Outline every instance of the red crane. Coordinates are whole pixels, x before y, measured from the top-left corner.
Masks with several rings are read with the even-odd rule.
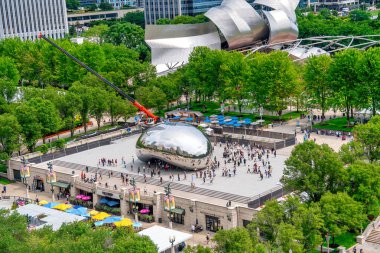
[[[43,39],[49,43],[57,49],[63,53],[79,65],[96,76],[97,77],[102,81],[111,87],[116,91],[122,96],[128,100],[137,108],[141,111],[145,113],[148,117],[152,118],[155,124],[159,119],[160,118],[156,116],[142,105],[138,103],[135,99],[130,96],[121,89],[102,76],[91,68],[75,57],[59,46],[54,42],[45,36],[40,33],[38,37],[41,39]]]

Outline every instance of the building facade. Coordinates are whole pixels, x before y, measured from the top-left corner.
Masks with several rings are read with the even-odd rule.
[[[92,5],[97,4],[97,0],[79,0],[80,6],[85,7]]]
[[[155,24],[158,19],[166,18],[171,19],[176,18],[174,17],[184,15],[195,16],[207,12],[210,8],[221,5],[222,0],[144,0],[145,18],[147,24]]]
[[[62,38],[68,33],[68,27],[66,7],[65,0],[0,0],[0,39],[18,37],[24,40],[35,40],[40,32],[55,39]]]
[[[359,0],[301,0],[299,4],[299,7],[303,8],[310,7],[318,9],[324,8],[328,8],[328,9],[340,11],[344,8],[348,8],[353,7],[360,4]]]
[[[122,8],[124,6],[133,6],[133,7],[137,6],[137,0],[104,0],[104,1],[109,3],[114,7],[112,8],[118,9]],[[97,0],[97,3],[99,4],[103,1],[101,0]]]

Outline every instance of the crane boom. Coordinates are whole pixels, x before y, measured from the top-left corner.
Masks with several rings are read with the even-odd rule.
[[[154,120],[154,122],[157,122],[158,118],[157,116],[156,116],[142,105],[138,103],[135,99],[130,96],[121,89],[111,82],[102,76],[94,70],[78,59],[59,46],[54,42],[47,37],[43,35],[40,33],[38,37],[41,39],[43,39],[49,43],[64,54],[75,62],[82,67],[93,74],[97,77],[102,81],[111,87],[116,91],[122,96],[128,100],[137,108],[141,111],[145,113],[146,115]]]

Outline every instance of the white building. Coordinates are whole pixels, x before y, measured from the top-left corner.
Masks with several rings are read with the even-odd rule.
[[[63,38],[68,31],[68,27],[66,7],[65,0],[0,0],[0,39],[8,38],[19,37],[23,40],[35,40],[40,32],[55,39],[59,38]]]
[[[124,6],[133,6],[133,7],[137,6],[137,1],[135,0],[104,0],[104,1],[109,3],[114,7],[112,8],[118,9],[122,8]],[[98,0],[98,4],[100,4],[102,1],[103,0]]]

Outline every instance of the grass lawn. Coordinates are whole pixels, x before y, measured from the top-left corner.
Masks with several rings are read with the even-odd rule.
[[[374,11],[370,11],[370,14],[373,16],[377,16],[378,15],[380,11],[378,10],[372,10]]]
[[[334,119],[328,120],[314,125],[313,128],[318,129],[323,129],[337,131],[351,132],[353,128],[351,127],[347,127],[347,122],[346,118],[336,118]]]
[[[12,181],[7,180],[9,179],[4,178],[0,178],[0,184],[5,185],[12,183],[10,182]]]
[[[355,240],[356,234],[348,232],[346,232],[340,235],[335,237],[335,243],[346,248],[347,249],[351,247],[356,244],[356,238]],[[332,243],[332,237],[330,240],[330,243]],[[325,241],[324,246],[327,246],[326,242]]]

